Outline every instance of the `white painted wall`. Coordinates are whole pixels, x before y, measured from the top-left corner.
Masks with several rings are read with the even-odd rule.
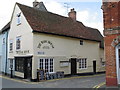
[[[15,56],[29,56],[33,55],[33,37],[32,30],[23,14],[18,6],[16,4],[14,11],[13,10],[13,15],[11,19],[11,26],[8,38],[8,58],[13,58],[13,60]],[[19,37],[17,36],[21,36],[21,49],[20,50],[16,50],[16,37]],[[20,13],[21,11],[21,24],[19,25],[17,25],[17,14]],[[9,47],[10,40],[13,40],[13,52],[11,53],[10,54]],[[16,51],[27,51],[25,50],[29,50],[29,53],[19,54],[16,53]],[[15,73],[14,71],[15,75],[20,76],[19,73]]]
[[[13,40],[13,53],[9,53],[9,57],[9,58],[13,58],[14,56],[18,56],[20,55],[16,54],[16,37],[21,36],[21,50],[20,48],[21,51],[28,50],[29,50],[29,53],[27,54],[23,54],[23,56],[26,55],[33,55],[33,39],[32,30],[25,18],[23,14],[19,8],[16,4],[15,9],[13,13],[13,17],[11,23],[11,27],[8,38],[8,41]],[[17,25],[17,14],[20,13],[21,12],[21,24],[19,25]],[[9,41],[8,43],[8,48],[9,46]],[[9,52],[9,50],[7,51]],[[22,56],[21,54],[20,56]]]

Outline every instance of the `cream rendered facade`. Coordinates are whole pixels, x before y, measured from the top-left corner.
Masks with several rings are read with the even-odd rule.
[[[87,68],[85,69],[79,69],[79,62],[77,62],[77,69],[76,67],[77,73],[82,73],[93,72],[93,61],[96,61],[96,72],[99,72],[104,71],[105,66],[104,68],[101,64],[101,58],[105,59],[104,58],[104,51],[101,47],[100,49],[100,42],[93,41],[87,40],[83,40],[84,45],[80,45],[80,39],[73,38],[60,36],[47,34],[32,32],[33,31],[23,14],[22,12],[16,4],[13,13],[13,15],[11,19],[11,27],[8,38],[9,42],[8,42],[9,44],[12,39],[13,43],[13,52],[11,52],[8,50],[9,55],[8,58],[11,59],[15,60],[15,57],[27,57],[32,56],[32,79],[36,79],[37,77],[37,69],[39,69],[40,65],[39,67],[40,59],[43,58],[52,58],[53,60],[53,72],[62,71],[64,71],[65,74],[71,74],[71,66],[70,59],[73,58],[79,59],[82,58],[86,58],[87,60]],[[16,37],[17,37],[20,36],[21,38],[21,48],[20,50],[16,50]],[[19,25],[17,25],[17,19],[16,15],[21,12],[21,16],[20,21],[21,19],[21,24]],[[62,67],[61,68],[60,61],[67,61],[69,62],[68,66]],[[14,71],[14,75],[17,76],[25,78],[24,77],[24,73]],[[48,43],[43,43],[41,44],[42,41],[46,41]],[[10,47],[9,45],[8,43],[8,47]]]
[[[75,58],[78,59],[83,58],[87,58],[87,68],[85,69],[79,69],[79,62],[77,62],[77,73],[82,73],[93,72],[93,61],[96,61],[96,72],[99,72],[104,71],[104,67],[101,64],[101,58],[104,59],[104,50],[101,48],[99,48],[99,42],[91,41],[87,40],[83,40],[84,45],[80,45],[80,39],[71,38],[67,37],[53,35],[49,35],[38,33],[34,33],[33,37],[34,47],[33,45],[34,55],[34,60],[37,61],[34,66],[35,66],[34,69],[35,73],[38,67],[39,68],[39,59],[42,58],[54,58],[54,72],[60,71],[64,71],[65,74],[71,74],[71,63],[69,63],[69,66],[65,67],[61,67],[60,65],[60,61],[70,61],[71,58]],[[46,44],[42,44],[40,48],[38,48],[38,46],[41,41],[50,41],[54,47],[53,49],[51,46],[52,45]],[[51,47],[49,49],[45,49],[42,47],[46,46]],[[43,52],[45,53],[41,55],[37,53],[39,52]],[[38,66],[37,65],[38,63]]]
[[[32,30],[24,16],[22,12],[17,5],[15,5],[13,13],[11,20],[11,26],[10,31],[8,37],[8,51],[9,55],[8,53],[8,58],[11,59],[15,60],[15,57],[19,57],[32,56],[33,54],[33,35]],[[19,36],[21,37],[21,49],[18,51],[24,51],[22,52],[30,50],[29,51],[28,53],[17,53],[15,52],[19,50],[16,50],[16,37],[20,37]],[[21,16],[20,21],[21,19],[21,24],[19,25],[17,25],[17,14],[20,13],[21,11]],[[14,75],[22,77],[24,77],[24,73],[16,72],[15,70]],[[13,43],[13,50],[14,51],[10,52],[10,43],[11,39]]]

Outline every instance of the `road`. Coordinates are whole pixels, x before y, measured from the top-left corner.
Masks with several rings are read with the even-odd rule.
[[[27,82],[23,80],[17,79],[12,78],[14,79],[12,79],[8,77],[3,77],[5,76],[1,77],[0,75],[0,80],[2,77],[2,88],[92,88],[97,85],[101,83],[105,82],[105,75],[103,74],[98,74],[100,75],[83,76],[77,76],[68,78],[64,78],[59,80],[50,80],[42,82]]]

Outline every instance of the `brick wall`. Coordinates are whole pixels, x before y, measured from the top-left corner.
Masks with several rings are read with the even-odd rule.
[[[119,42],[117,44],[114,45],[112,45],[113,41],[119,36],[120,36],[120,1],[118,2],[103,2],[102,8],[103,10],[104,26],[104,32],[105,38],[104,36],[105,46],[105,51],[106,67],[106,85],[109,86],[117,86],[118,82],[117,84],[117,79],[116,64],[116,55],[115,46],[116,45],[118,44],[119,43],[120,43],[120,41],[117,41]]]
[[[117,85],[117,81],[116,68],[116,60],[115,51],[115,47],[114,47],[111,45],[113,40],[114,39],[118,36],[116,35],[111,35],[109,36],[108,36],[104,38],[105,42],[105,52],[106,66],[106,85],[109,86],[116,86]]]

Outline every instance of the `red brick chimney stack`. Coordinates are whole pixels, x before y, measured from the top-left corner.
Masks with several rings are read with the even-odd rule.
[[[68,16],[74,20],[75,22],[76,20],[76,11],[74,11],[74,8],[72,9],[71,10],[68,14]]]

